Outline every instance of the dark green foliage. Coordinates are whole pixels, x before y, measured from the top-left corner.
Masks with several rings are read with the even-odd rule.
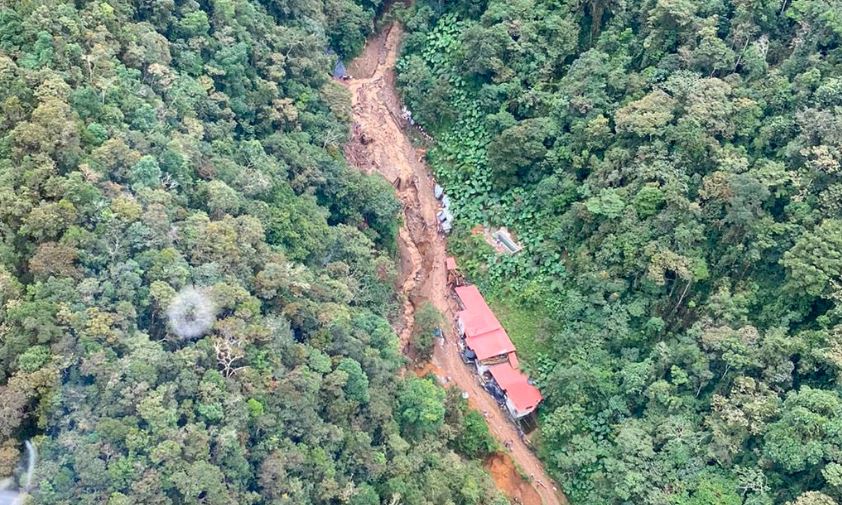
[[[412,342],[413,349],[421,360],[428,360],[432,355],[436,340],[435,333],[437,329],[441,329],[445,319],[442,315],[430,301],[424,301],[416,310],[414,316],[414,323],[412,335]]]
[[[478,412],[474,410],[470,410],[464,415],[462,430],[458,437],[454,440],[454,447],[459,453],[471,458],[483,458],[494,452],[497,446],[489,431],[488,427],[483,416]]]
[[[408,30],[397,79],[413,116],[437,138],[428,159],[452,200],[458,226],[449,242],[464,268],[489,294],[541,319],[525,363],[547,397],[541,411],[540,453],[575,504],[832,503],[842,500],[842,457],[838,447],[842,324],[842,153],[840,122],[842,59],[839,3],[815,0],[742,2],[738,1],[567,2],[495,1],[418,2],[404,14]],[[476,224],[506,225],[525,248],[516,256],[498,256],[468,231]]]
[[[329,45],[346,57],[359,50],[380,5],[378,1],[77,1],[5,2],[0,9],[0,397],[0,477],[12,470],[23,438],[33,438],[41,453],[33,492],[35,504],[351,504],[464,505],[500,503],[482,469],[451,449],[457,433],[445,426],[445,392],[433,382],[397,376],[403,361],[387,318],[396,313],[394,249],[399,204],[387,182],[352,171],[340,155],[348,132],[350,101],[345,89],[330,80]],[[191,319],[209,323],[190,335],[177,334],[176,318]],[[189,310],[167,311],[180,294],[191,292]]]

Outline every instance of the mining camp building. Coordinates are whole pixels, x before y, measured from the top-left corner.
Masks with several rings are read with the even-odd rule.
[[[472,285],[454,287],[462,309],[456,313],[457,327],[464,344],[464,353],[474,364],[488,391],[505,405],[513,419],[520,419],[534,412],[542,398],[540,392],[525,374],[519,370],[515,347],[477,288]],[[455,268],[455,262],[448,261],[447,269]]]

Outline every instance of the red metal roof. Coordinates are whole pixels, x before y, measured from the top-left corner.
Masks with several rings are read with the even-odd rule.
[[[500,364],[489,367],[490,372],[501,389],[505,391],[507,397],[519,411],[525,411],[534,409],[542,399],[540,391],[533,385],[528,382],[528,377],[521,372],[513,368],[507,361]]]
[[[460,286],[455,289],[464,310],[457,312],[465,331],[465,344],[476,353],[478,361],[508,353],[508,361],[489,367],[489,371],[514,407],[521,412],[533,410],[543,398],[537,388],[529,383],[529,378],[517,369],[518,361],[514,345],[480,293],[476,286]]]
[[[465,333],[465,343],[475,354],[479,361],[508,353],[508,361],[489,367],[490,372],[509,400],[516,409],[521,412],[534,410],[542,399],[540,391],[528,381],[528,377],[517,369],[519,365],[512,342],[487,304],[476,286],[469,285],[454,288],[464,309],[456,313],[463,325]]]
[[[501,328],[500,323],[489,309],[481,310],[464,310],[457,313],[463,324],[464,330],[466,337],[474,337],[482,335]]]
[[[489,371],[497,383],[504,391],[508,389],[509,386],[519,382],[524,382],[528,380],[526,376],[521,371],[514,369],[509,363],[505,362],[500,364],[490,366]]]
[[[488,358],[515,351],[515,347],[495,316],[484,300],[476,286],[470,285],[454,288],[465,310],[459,311],[457,315],[462,322],[467,345],[477,354],[477,358],[481,361]]]
[[[463,322],[465,334],[468,337],[481,335],[497,329],[502,329],[501,325],[491,310],[486,303],[476,286],[470,285],[454,288],[459,297],[464,309],[457,314]]]
[[[512,368],[516,369],[519,368],[519,361],[516,355],[514,352],[510,354],[509,353],[508,360]]]
[[[457,268],[457,264],[455,258],[449,255],[446,259],[446,269],[449,271],[458,269]]]
[[[518,411],[530,411],[535,409],[542,400],[542,396],[539,390],[533,385],[526,382],[519,382],[509,387],[506,391],[506,395]]]
[[[465,310],[474,310],[482,308],[490,311],[484,299],[476,286],[472,285],[468,285],[464,286],[456,287],[455,290]]]
[[[476,354],[477,359],[481,361],[492,357],[510,353],[515,351],[515,347],[504,330],[501,328],[497,328],[485,333],[474,336],[467,336],[465,340],[466,345]]]

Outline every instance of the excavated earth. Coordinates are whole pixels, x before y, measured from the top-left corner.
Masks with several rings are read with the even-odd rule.
[[[407,136],[395,83],[394,69],[403,27],[394,23],[368,42],[362,55],[349,64],[348,71],[351,78],[343,82],[352,95],[353,113],[352,135],[344,150],[348,161],[365,173],[377,173],[394,185],[403,208],[403,223],[398,234],[400,261],[399,289],[404,299],[402,316],[396,325],[403,349],[407,350],[414,322],[415,308],[425,301],[431,301],[452,323],[457,305],[447,284],[445,267],[446,240],[437,230],[438,203],[433,192],[434,183],[424,160],[424,152],[414,147]],[[502,446],[509,441],[511,449],[491,457],[484,463],[497,487],[514,502],[526,505],[566,505],[567,501],[546,473],[538,459],[519,436],[516,429],[496,403],[481,387],[476,376],[460,360],[456,342],[457,336],[454,324],[447,324],[444,342],[436,345],[432,361],[419,371],[434,373],[442,383],[457,387],[468,394],[470,405],[485,415],[490,431]]]

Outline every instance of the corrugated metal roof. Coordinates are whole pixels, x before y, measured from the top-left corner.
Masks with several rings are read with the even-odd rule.
[[[477,287],[473,285],[467,285],[465,286],[456,287],[455,290],[465,310],[469,310],[478,309],[483,307],[488,309],[488,307]]]
[[[464,309],[457,313],[464,327],[466,345],[476,353],[476,358],[480,361],[508,353],[508,361],[496,365],[492,365],[489,369],[496,382],[506,392],[506,396],[519,411],[529,411],[535,408],[542,399],[540,391],[528,381],[528,377],[517,369],[519,365],[515,352],[515,347],[487,304],[476,286],[470,285],[454,288]]]
[[[457,314],[462,322],[466,338],[466,344],[477,354],[477,358],[481,361],[488,358],[512,352],[516,349],[507,334],[488,306],[477,288],[472,285],[454,288],[459,297],[464,309]]]
[[[476,286],[470,285],[455,288],[464,309],[457,314],[462,320],[466,336],[477,336],[498,329],[502,329],[501,325],[491,310],[486,303]]]
[[[347,75],[347,71],[344,63],[339,59],[334,66],[333,75],[334,78],[343,78]]]
[[[457,313],[463,324],[465,335],[469,337],[479,336],[490,332],[502,328],[499,322],[489,309],[472,309],[461,311]]]
[[[513,368],[508,362],[490,366],[489,371],[501,388],[505,390],[509,387],[519,382],[527,382],[528,380],[526,376],[521,372]]]
[[[510,353],[515,351],[515,347],[504,330],[500,327],[478,335],[466,336],[465,342],[467,346],[475,352],[478,360],[482,361],[489,358]]]
[[[527,382],[519,382],[509,387],[506,392],[506,396],[519,411],[529,411],[534,410],[543,399],[541,394],[537,387]]]
[[[509,362],[512,367],[516,369],[519,368],[519,361],[516,355],[516,353],[510,353],[508,357]]]
[[[534,409],[542,399],[542,395],[538,389],[528,381],[528,377],[521,372],[515,369],[507,362],[489,367],[490,372],[499,386],[506,392],[506,396],[519,411],[525,411]]]

